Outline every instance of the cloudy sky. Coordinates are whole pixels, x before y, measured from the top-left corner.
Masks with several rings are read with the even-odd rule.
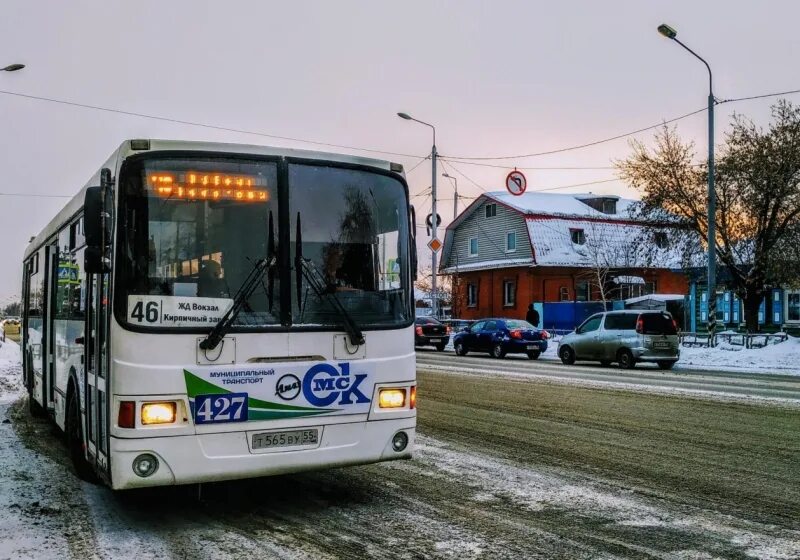
[[[28,239],[42,228],[66,202],[77,191],[124,138],[153,137],[238,142],[319,149],[316,145],[183,125],[14,96],[10,92],[296,138],[395,152],[419,157],[384,156],[412,168],[430,149],[430,130],[394,116],[400,110],[437,125],[439,153],[453,158],[526,154],[573,146],[639,129],[705,106],[708,75],[700,62],[655,31],[658,24],[666,21],[679,30],[679,37],[707,59],[714,70],[716,97],[730,98],[799,89],[800,2],[686,1],[479,1],[329,2],[197,1],[77,2],[4,0],[0,20],[0,64],[26,63],[24,71],[0,74],[0,304],[19,293],[21,256]],[[629,153],[626,139],[554,155],[482,162],[526,168],[530,190],[589,183],[560,192],[603,192],[636,195],[615,179],[609,162]],[[484,190],[501,190],[508,169],[449,162],[463,196],[473,197]],[[770,99],[719,105],[718,127],[723,130],[734,110],[768,123]],[[706,116],[702,113],[678,122],[680,134],[696,141],[700,160],[706,148]],[[431,186],[430,162],[424,162],[408,175],[413,194]],[[447,219],[452,213],[453,184],[440,178],[440,213]],[[430,196],[414,198],[422,215],[430,208]],[[647,141],[652,132],[636,136]]]

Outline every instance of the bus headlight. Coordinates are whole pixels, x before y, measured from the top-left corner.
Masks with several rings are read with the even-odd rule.
[[[405,404],[405,399],[406,393],[405,389],[387,388],[379,390],[379,408],[402,408]]]
[[[176,418],[176,412],[177,406],[176,402],[153,402],[142,404],[141,413],[141,421],[143,425],[174,423]]]

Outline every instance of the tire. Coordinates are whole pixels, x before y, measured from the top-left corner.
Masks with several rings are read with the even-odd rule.
[[[66,414],[65,430],[68,449],[71,460],[76,473],[80,479],[91,482],[95,482],[96,478],[91,466],[85,457],[84,448],[84,443],[79,405],[76,390],[70,389]]]
[[[502,347],[501,343],[495,343],[492,348],[491,352],[491,356],[497,359],[502,359],[505,357],[506,353]]]
[[[657,364],[659,368],[660,369],[664,370],[668,370],[672,369],[675,364],[675,362],[671,361],[658,361]]]
[[[468,352],[468,349],[464,346],[462,342],[458,341],[460,342],[456,342],[454,347],[455,351],[458,356],[466,356]]]
[[[599,362],[602,367],[608,367],[610,366],[612,362],[608,360],[604,360]]]
[[[559,349],[559,357],[564,365],[571,365],[575,363],[576,357],[574,352],[572,348],[568,346],[564,346]]]
[[[531,351],[527,352],[527,355],[530,360],[537,360],[540,356],[541,352],[539,351]]]
[[[440,344],[435,347],[438,352],[442,352],[445,350],[446,346],[446,344]]]
[[[633,355],[630,350],[626,349],[621,349],[618,353],[618,361],[620,368],[625,369],[633,369],[636,365],[636,361]]]

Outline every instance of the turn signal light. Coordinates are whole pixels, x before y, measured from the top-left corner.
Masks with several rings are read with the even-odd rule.
[[[550,338],[550,334],[546,330],[542,330],[541,333],[541,338],[546,340]]]
[[[153,402],[143,404],[141,410],[141,420],[143,425],[174,423],[176,418],[176,402]]]
[[[405,389],[386,388],[388,389],[379,389],[379,408],[400,408],[404,406],[406,393]]]
[[[135,428],[135,401],[121,401],[120,404],[118,416],[118,426],[121,428]]]
[[[509,333],[511,337],[511,338],[518,339],[522,339],[522,331],[520,330],[513,330]]]
[[[423,331],[421,326],[417,326],[415,329],[415,331],[416,335],[421,336],[423,335]]]
[[[416,408],[416,399],[417,387],[413,385],[410,389],[409,406],[412,410]]]

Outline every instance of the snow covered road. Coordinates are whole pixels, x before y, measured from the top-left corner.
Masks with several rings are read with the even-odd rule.
[[[78,480],[73,474],[62,442],[48,423],[28,415],[24,397],[0,406],[0,541],[0,558],[224,558],[408,558],[701,558],[724,557],[780,559],[800,558],[800,412],[794,409],[536,382],[524,379],[420,371],[420,439],[415,460],[287,476],[205,485],[198,500],[196,485],[117,493]]]

